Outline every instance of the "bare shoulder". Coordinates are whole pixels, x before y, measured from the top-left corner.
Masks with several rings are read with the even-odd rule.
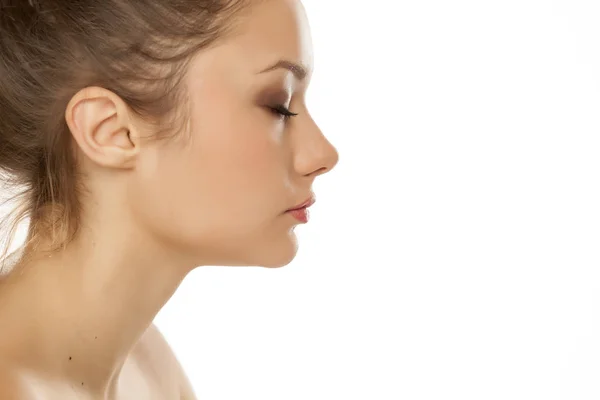
[[[33,400],[34,398],[30,390],[27,386],[22,376],[14,369],[5,364],[0,363],[0,399],[29,400]]]
[[[197,400],[190,382],[181,365],[164,336],[155,324],[151,324],[144,334],[137,347],[136,351],[139,357],[141,357],[156,376],[167,379],[169,385],[174,384],[180,393],[181,400]]]

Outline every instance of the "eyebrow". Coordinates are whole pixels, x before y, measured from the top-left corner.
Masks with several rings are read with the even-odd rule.
[[[278,69],[286,69],[292,72],[296,78],[300,81],[304,80],[307,75],[307,68],[299,64],[286,60],[280,60],[273,65],[261,71],[260,73],[264,73],[272,71]]]

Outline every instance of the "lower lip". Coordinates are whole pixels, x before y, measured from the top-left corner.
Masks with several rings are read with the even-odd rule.
[[[287,211],[288,214],[290,214],[299,221],[303,223],[307,223],[309,219],[309,213],[307,208],[302,208],[300,209]]]

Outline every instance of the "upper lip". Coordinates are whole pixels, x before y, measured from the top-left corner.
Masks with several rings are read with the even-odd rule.
[[[314,194],[311,194],[311,195],[307,200],[300,204],[286,211],[288,211],[297,210],[302,208],[306,208],[309,207],[315,203],[316,199]]]

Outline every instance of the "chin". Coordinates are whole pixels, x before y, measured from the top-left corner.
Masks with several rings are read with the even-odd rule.
[[[261,245],[253,246],[252,253],[248,258],[253,262],[246,264],[268,268],[279,268],[289,265],[295,258],[298,251],[298,244],[296,236],[292,230],[289,234],[272,241],[267,241]]]
[[[270,259],[261,265],[267,268],[278,268],[286,266],[294,260],[298,252],[299,247],[297,238],[294,231],[291,229],[281,242],[277,245],[272,247],[269,253]]]
[[[259,265],[260,267],[269,268],[280,268],[284,267],[288,265],[292,262],[295,257],[295,254],[294,256],[283,259],[277,260],[270,260],[270,261],[265,263],[265,262]]]
[[[216,265],[232,267],[247,267],[256,266],[266,268],[280,268],[286,266],[292,262],[296,256],[296,252],[283,254],[268,254],[265,258],[265,253],[261,256],[247,257],[240,259],[212,263],[212,265]]]
[[[289,265],[295,258],[298,251],[298,243],[297,238],[293,230],[289,230],[285,235],[280,233],[276,236],[271,235],[246,242],[242,247],[231,246],[220,248],[218,252],[211,251],[211,256],[206,259],[206,247],[197,246],[204,250],[197,254],[198,259],[203,258],[205,262],[200,265],[207,265],[237,267],[248,266],[257,266],[267,268],[279,268]]]

